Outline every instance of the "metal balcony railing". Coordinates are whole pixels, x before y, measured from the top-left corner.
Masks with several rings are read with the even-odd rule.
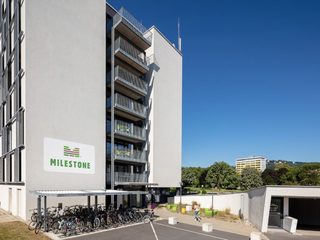
[[[143,128],[136,126],[132,123],[125,122],[120,120],[115,120],[115,125],[114,129],[115,133],[126,136],[143,140],[147,139],[146,138],[146,130]]]
[[[119,79],[122,82],[132,87],[145,94],[147,94],[147,92],[148,86],[146,82],[137,76],[125,69],[119,66],[116,66],[115,69],[115,79]]]
[[[128,148],[121,145],[115,145],[114,153],[115,155],[115,159],[125,160],[128,161],[141,163],[146,162],[146,152],[144,151],[137,150]]]
[[[145,163],[146,161],[146,152],[147,151],[134,149],[129,146],[125,146],[120,144],[115,144],[114,147],[114,151],[115,159],[123,160],[133,162],[141,163]],[[107,146],[107,152],[110,153],[111,153],[111,143],[108,143]]]
[[[128,26],[129,27],[135,32],[139,35],[142,36],[151,44],[152,39],[152,35],[151,32],[148,32],[146,27],[139,21],[129,12],[124,8],[122,7],[113,18],[114,24],[116,24],[123,19],[125,19],[125,21],[129,23]]]
[[[142,140],[146,140],[146,129],[135,125],[132,123],[127,122],[119,120],[115,120],[115,124],[114,129],[115,133],[123,136],[127,136],[133,138]],[[110,133],[111,131],[111,121],[108,120],[107,123],[107,132]]]
[[[118,37],[115,41],[115,51],[117,51],[119,49],[123,51],[126,55],[130,57],[134,60],[142,65],[147,68],[147,63],[146,58],[144,52],[143,52],[139,50],[130,43],[121,37]]]
[[[115,96],[115,107],[117,107],[124,110],[140,116],[144,118],[146,117],[146,107],[143,105],[131,99],[120,94],[116,93]]]
[[[115,172],[115,182],[132,182],[136,183],[137,182],[142,183],[146,183],[148,181],[148,177],[147,173],[135,173],[119,172]]]

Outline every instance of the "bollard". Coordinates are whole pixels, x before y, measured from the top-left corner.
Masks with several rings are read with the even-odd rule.
[[[250,236],[250,240],[261,240],[261,234],[258,232],[251,232]]]
[[[177,223],[177,218],[175,217],[169,217],[168,220],[168,224],[172,225],[176,225]]]
[[[202,226],[202,231],[207,232],[212,232],[213,230],[213,224],[211,223],[203,223]]]

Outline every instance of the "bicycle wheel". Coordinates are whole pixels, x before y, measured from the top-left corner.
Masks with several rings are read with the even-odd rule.
[[[52,230],[52,231],[55,235],[56,234],[59,232],[59,223],[60,222],[56,221],[52,224],[52,228],[51,226]]]
[[[61,227],[61,230],[60,230],[62,234],[66,236],[68,231],[67,221],[66,223],[65,221]]]
[[[37,213],[33,213],[31,217],[31,221],[34,222],[36,222],[38,217],[38,214]]]
[[[81,221],[77,222],[77,230],[80,232],[84,232],[85,228],[85,226],[84,221]]]
[[[146,215],[145,217],[144,215],[143,222],[145,223],[149,223],[150,221],[150,216]]]
[[[104,218],[101,218],[101,221],[100,226],[103,228],[107,227],[106,226],[106,222]]]
[[[31,221],[28,225],[28,230],[32,231],[33,230],[34,230],[37,223],[36,221]]]
[[[96,229],[99,228],[101,223],[99,218],[96,217],[94,220],[93,226],[94,225],[93,227]]]
[[[86,227],[88,231],[92,231],[93,227],[91,222],[89,221],[86,222]]]
[[[35,233],[38,234],[40,232],[43,222],[41,221],[37,223],[34,230],[35,230]]]

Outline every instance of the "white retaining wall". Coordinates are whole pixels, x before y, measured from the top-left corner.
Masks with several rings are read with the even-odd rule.
[[[212,208],[212,200],[213,202],[213,209],[222,211],[228,208],[229,208],[231,213],[237,215],[241,213],[243,214],[246,219],[248,216],[248,197],[247,193],[234,193],[232,194],[208,195],[190,195],[182,196],[182,204],[189,204],[191,205],[193,201],[197,202],[200,206],[202,208]],[[179,204],[180,202],[180,196],[175,196],[174,199],[174,203]]]

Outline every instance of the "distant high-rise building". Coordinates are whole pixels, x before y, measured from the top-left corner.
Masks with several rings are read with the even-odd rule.
[[[267,158],[260,156],[252,156],[248,157],[236,159],[236,169],[237,173],[241,174],[242,170],[245,168],[252,168],[256,169],[261,172],[263,172],[266,168],[266,166]]]

